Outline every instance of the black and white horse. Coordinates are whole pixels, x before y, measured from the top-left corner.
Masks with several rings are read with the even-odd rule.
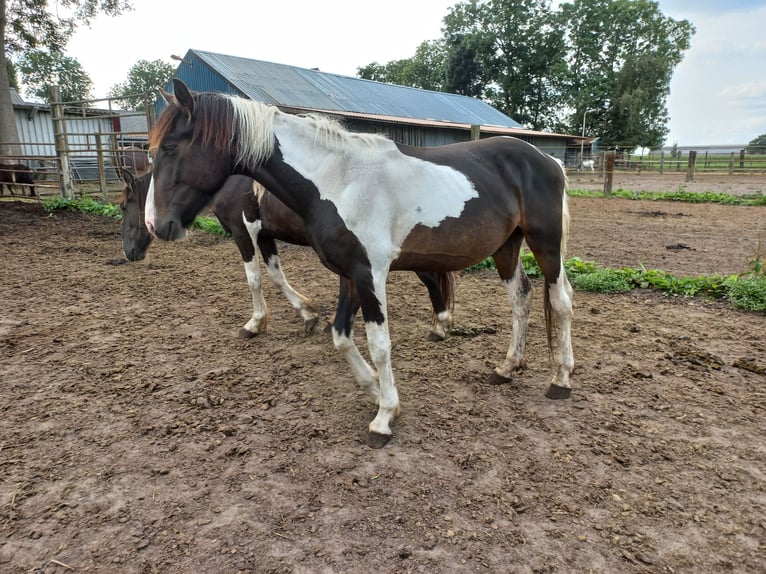
[[[335,346],[347,360],[358,383],[373,395],[379,409],[368,430],[368,445],[382,447],[392,436],[391,424],[401,409],[392,366],[387,309],[386,279],[390,270],[447,271],[463,269],[492,256],[511,299],[513,331],[507,355],[492,375],[495,382],[509,381],[514,371],[524,366],[525,341],[531,300],[531,284],[521,265],[520,250],[524,240],[535,256],[544,276],[544,303],[549,346],[552,350],[554,323],[558,324],[558,348],[553,354],[555,374],[546,396],[565,399],[571,392],[570,374],[574,366],[571,342],[572,292],[561,258],[569,227],[565,174],[555,159],[524,141],[506,136],[430,148],[407,147],[377,135],[351,133],[324,117],[291,115],[259,102],[213,93],[192,94],[180,80],[174,80],[175,97],[162,113],[149,138],[154,154],[154,175],[146,205],[146,225],[163,240],[177,240],[232,173],[254,177],[303,219],[311,243],[326,267],[348,280],[358,303],[341,290],[332,332]],[[361,304],[372,366],[363,358],[352,338],[352,322]]]

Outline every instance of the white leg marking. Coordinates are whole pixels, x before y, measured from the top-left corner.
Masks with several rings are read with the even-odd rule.
[[[433,319],[432,330],[432,335],[439,340],[443,340],[447,338],[448,331],[453,325],[453,318],[451,313],[448,309],[435,315]]]
[[[250,290],[253,307],[253,313],[251,318],[243,328],[251,333],[256,334],[266,331],[268,319],[268,311],[262,288],[262,278],[257,246],[257,238],[263,223],[259,220],[250,223],[242,212],[242,218],[245,226],[251,239],[254,249],[254,254],[252,260],[244,263],[246,276]]]
[[[360,387],[371,393],[377,402],[380,395],[380,390],[378,381],[378,377],[375,371],[363,358],[353,340],[353,330],[348,337],[341,334],[333,327],[332,330],[333,342],[336,348],[348,363],[356,380]]]
[[[510,281],[504,281],[512,307],[512,333],[511,342],[504,362],[496,368],[496,372],[503,377],[511,378],[513,371],[526,367],[525,354],[525,349],[532,295],[531,286],[526,276],[520,257],[517,267]]]
[[[260,264],[256,253],[251,261],[244,263],[245,271],[246,276],[251,295],[253,307],[253,313],[251,319],[245,324],[244,329],[251,333],[256,334],[266,331],[268,320],[268,311],[262,289],[262,278],[260,270]]]
[[[552,383],[562,387],[571,388],[569,377],[574,367],[574,359],[571,340],[571,328],[573,313],[572,305],[573,291],[566,275],[562,261],[560,274],[556,282],[550,285],[550,301],[558,325],[559,335],[559,347],[556,359],[557,363]]]
[[[377,370],[380,388],[380,394],[378,404],[378,412],[375,418],[369,425],[369,431],[390,436],[391,434],[390,424],[399,413],[400,407],[398,394],[395,383],[391,360],[391,344],[387,318],[386,285],[387,272],[377,274],[373,273],[373,278],[375,294],[379,302],[384,319],[382,324],[371,322],[365,323],[368,346],[372,361]]]
[[[318,313],[308,298],[293,289],[287,280],[282,270],[281,261],[278,255],[274,255],[267,266],[267,271],[272,281],[285,296],[293,307],[301,316],[305,323],[318,319]]]

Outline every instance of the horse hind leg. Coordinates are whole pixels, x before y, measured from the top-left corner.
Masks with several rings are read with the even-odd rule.
[[[495,369],[490,379],[491,383],[498,384],[510,382],[514,372],[526,368],[525,349],[532,295],[532,286],[524,270],[520,255],[520,250],[523,237],[520,231],[516,230],[503,247],[494,254],[493,258],[510,300],[512,309],[512,333],[511,340],[504,362]]]
[[[551,384],[546,394],[547,398],[556,399],[570,398],[571,390],[570,375],[574,368],[574,360],[571,339],[571,328],[573,313],[572,305],[573,291],[567,277],[563,262],[560,237],[553,234],[527,234],[526,239],[542,271],[545,281],[545,312],[548,343],[554,364],[554,373]],[[558,331],[558,348],[553,350],[553,337],[554,325]]]
[[[446,339],[449,330],[453,325],[452,309],[454,305],[454,273],[439,273],[417,272],[417,276],[427,289],[433,310],[433,316],[431,330],[427,337],[429,341],[437,342]]]

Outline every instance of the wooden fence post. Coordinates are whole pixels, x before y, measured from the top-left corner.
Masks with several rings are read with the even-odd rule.
[[[731,152],[729,162],[729,175],[732,175],[734,170],[735,155],[734,152]]]
[[[476,124],[472,124],[470,128],[470,138],[472,141],[475,140],[479,140],[480,138],[480,125]]]
[[[664,168],[665,152],[661,150],[660,154],[659,171],[660,175],[664,173]]]
[[[62,196],[67,199],[73,199],[73,192],[70,174],[69,162],[63,109],[63,105],[60,100],[60,93],[59,86],[50,86],[49,90],[50,96],[54,135],[55,149],[60,169],[60,192]]]
[[[688,160],[687,171],[685,181],[688,182],[695,182],[695,172],[697,151],[693,150],[690,150]]]
[[[612,191],[613,180],[616,152],[614,151],[607,151],[605,155],[604,168],[605,173],[604,188],[604,195],[607,196],[611,195]]]
[[[102,134],[99,127],[99,133],[96,134],[97,156],[97,160],[99,176],[99,182],[102,194],[103,201],[106,203],[109,199],[108,194],[105,169],[102,136]]]

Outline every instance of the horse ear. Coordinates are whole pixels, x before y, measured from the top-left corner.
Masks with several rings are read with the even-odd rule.
[[[175,104],[177,103],[173,94],[161,88],[160,89],[160,94],[164,101],[168,104],[176,105]]]
[[[194,100],[188,88],[180,79],[175,78],[173,79],[174,91],[174,95],[177,105],[186,111],[187,117],[191,118],[194,107]]]

